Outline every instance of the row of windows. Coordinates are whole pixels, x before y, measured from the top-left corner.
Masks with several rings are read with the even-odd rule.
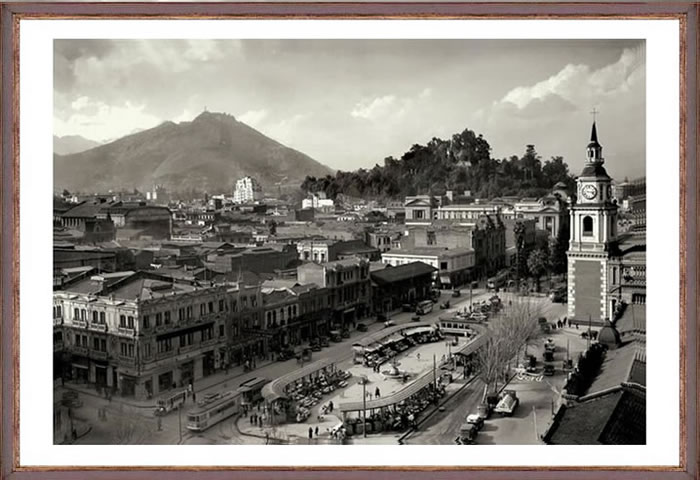
[[[220,299],[216,305],[213,301],[199,304],[199,310],[200,316],[203,316],[216,313],[215,306],[218,307],[218,312],[224,312],[226,309],[226,303],[224,299]],[[154,323],[156,327],[170,324],[172,320],[171,311],[167,311],[163,312],[158,312],[153,315]],[[193,316],[193,305],[177,309],[177,317],[180,322],[191,319]],[[145,330],[151,327],[151,315],[144,315],[143,320],[143,326]],[[235,300],[232,304],[232,308],[235,308]]]

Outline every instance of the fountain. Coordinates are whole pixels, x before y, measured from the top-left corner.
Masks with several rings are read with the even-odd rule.
[[[389,365],[391,369],[380,372],[386,377],[391,378],[401,378],[407,375],[405,372],[399,370],[400,363],[394,359]]]

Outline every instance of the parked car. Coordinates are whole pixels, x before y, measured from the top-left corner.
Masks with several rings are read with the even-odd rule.
[[[452,297],[456,298],[461,296],[461,290],[458,289],[454,289],[452,293]]]
[[[544,369],[543,374],[547,376],[553,376],[555,371],[554,365],[552,364],[546,364],[544,367]]]
[[[406,304],[402,304],[402,311],[405,312],[411,312],[415,310],[415,306],[409,303],[404,303]]]
[[[467,423],[475,425],[480,430],[484,425],[484,417],[483,417],[478,413],[473,413],[475,414],[471,414],[467,415],[466,420]]]
[[[420,319],[420,315],[417,315],[417,314],[413,316],[412,315],[411,320],[414,322],[419,322],[421,318]]]
[[[328,347],[329,345],[329,341],[328,337],[322,336],[319,341],[320,345],[323,347]]]
[[[387,328],[395,325],[395,322],[391,320],[387,320],[384,324],[385,328]]]
[[[376,316],[376,321],[379,322],[384,322],[388,320],[388,318],[386,314],[382,313],[378,313]]]
[[[341,333],[342,338],[348,338],[350,337],[350,333],[349,330],[343,330]]]
[[[368,328],[366,324],[362,323],[358,323],[356,329],[360,332],[367,332],[368,330]]]

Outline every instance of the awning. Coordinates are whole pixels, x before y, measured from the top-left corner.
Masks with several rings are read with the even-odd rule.
[[[450,275],[440,275],[440,282],[444,284],[451,284],[452,282],[449,276]]]
[[[350,307],[352,308],[345,309],[343,312],[344,314],[351,313],[355,311],[355,307]]]
[[[76,363],[72,363],[72,366],[76,368],[86,369],[90,368],[86,365],[84,365]]]
[[[262,396],[267,402],[271,402],[281,398],[287,398],[285,388],[290,384],[298,380],[306,377],[330,365],[334,365],[336,361],[332,359],[326,358],[307,365],[300,369],[293,371],[288,374],[278,378],[263,386],[262,391]]]
[[[404,332],[406,336],[410,336],[418,334],[429,333],[433,332],[433,328],[428,326],[429,327],[418,327],[410,329]]]

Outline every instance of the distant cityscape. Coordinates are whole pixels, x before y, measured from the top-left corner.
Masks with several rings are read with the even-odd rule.
[[[646,249],[645,178],[616,182],[607,175],[595,122],[589,136],[582,134],[582,160],[574,163],[576,183],[560,181],[539,197],[500,196],[479,198],[469,190],[424,191],[401,199],[358,197],[343,192],[305,191],[266,185],[250,175],[231,180],[231,190],[203,193],[194,199],[156,184],[148,191],[69,192],[58,185],[54,197],[53,335],[54,341],[54,443],[65,444],[641,444],[646,442],[646,383]]]

